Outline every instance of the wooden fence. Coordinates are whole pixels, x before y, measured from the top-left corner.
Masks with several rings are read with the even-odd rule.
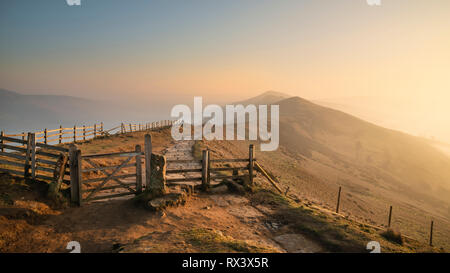
[[[109,199],[129,195],[141,193],[144,187],[150,187],[151,179],[151,157],[152,153],[151,134],[145,135],[145,146],[143,152],[140,145],[136,145],[135,150],[126,152],[86,155],[82,155],[81,151],[75,145],[71,145],[70,151],[71,197],[72,201],[80,205],[86,202],[105,199]],[[254,163],[256,162],[253,145],[249,146],[249,157],[241,159],[211,159],[209,156],[209,150],[204,150],[202,160],[168,160],[165,164],[174,163],[197,163],[202,166],[198,168],[170,169],[163,168],[166,174],[178,173],[176,174],[198,173],[200,176],[190,177],[166,179],[165,183],[170,186],[185,182],[199,181],[202,189],[206,191],[211,187],[211,180],[224,179],[228,179],[248,178],[247,183],[253,183],[253,178],[257,175],[254,171]],[[244,164],[244,166],[214,166],[218,164],[222,165],[228,163]],[[145,184],[143,184],[143,164],[145,164],[146,175],[145,176]],[[115,160],[108,162],[106,160],[115,158],[125,158],[119,161]],[[85,163],[89,164],[87,169]],[[160,126],[165,126],[163,122]]]
[[[142,124],[139,124],[123,123],[119,126],[112,129],[116,130],[120,128],[120,133],[134,132],[139,131],[144,131],[163,128],[171,127],[174,123],[174,121],[170,120],[164,120],[160,121]]]
[[[89,126],[76,126],[68,128],[64,128],[61,126],[56,129],[50,129],[50,130],[46,128],[42,131],[34,132],[35,136],[36,143],[53,144],[60,144],[64,142],[75,142],[83,140],[91,139],[103,134],[103,121],[102,123]],[[6,134],[2,131],[0,134],[0,136],[11,137],[19,137],[24,141],[28,133],[14,134]]]
[[[58,178],[55,175],[55,170],[59,158],[63,155],[68,153],[68,149],[62,147],[49,145],[48,144],[36,142],[36,135],[33,133],[28,133],[27,137],[18,139],[4,136],[0,136],[0,145],[1,149],[0,154],[0,171],[14,174],[22,176],[26,178],[37,179],[51,182]],[[63,180],[67,184],[71,182],[68,178]],[[69,175],[70,172],[64,171],[64,175]]]
[[[208,190],[211,185],[211,180],[230,179],[249,178],[248,183],[251,184],[256,174],[254,171],[254,164],[256,160],[254,156],[254,150],[253,145],[249,145],[249,158],[223,159],[211,159],[209,150],[202,150],[202,160],[167,160],[167,164],[174,163],[191,163],[201,165],[199,168],[171,169],[166,169],[166,174],[199,174],[196,176],[189,176],[182,178],[170,178],[165,181],[169,186],[172,184],[176,184],[184,182],[201,181],[202,190]],[[222,166],[227,163],[244,164],[243,166]]]
[[[61,126],[57,129],[50,130],[46,129],[42,131],[30,133],[10,134],[5,134],[2,130],[0,133],[0,172],[5,172],[21,176],[27,178],[43,180],[50,182],[56,179],[55,170],[59,159],[63,154],[68,156],[70,150],[57,144],[70,143],[76,143],[102,136],[124,133],[159,129],[168,127],[178,121],[164,120],[163,121],[141,124],[122,124],[108,130],[104,130],[103,122],[89,126],[85,126],[69,128],[65,128]],[[64,171],[63,183],[70,184],[70,171],[68,169]],[[68,163],[65,167],[69,167]]]
[[[170,127],[178,121],[165,120],[154,122],[133,124],[129,123],[121,123],[120,125],[107,130],[104,130],[103,122],[87,126],[77,126],[66,128],[59,126],[59,128],[53,129],[49,129],[45,128],[43,131],[34,132],[36,143],[52,144],[73,143],[84,141],[95,138],[98,136],[106,136],[121,133],[144,131]],[[23,132],[16,134],[6,134],[3,130],[0,133],[0,137],[18,138],[25,142],[28,133]],[[0,144],[5,144],[9,140],[1,139]],[[19,143],[21,147],[25,147],[23,143]],[[0,148],[3,153],[5,148]],[[16,144],[16,141],[10,141]]]

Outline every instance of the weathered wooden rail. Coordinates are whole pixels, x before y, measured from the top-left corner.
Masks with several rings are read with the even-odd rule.
[[[36,142],[36,137],[34,133],[28,133],[27,137],[24,139],[11,138],[13,137],[0,136],[0,146],[1,150],[0,155],[0,171],[6,172],[25,177],[26,178],[37,179],[51,182],[58,178],[55,175],[55,168],[62,154],[67,154],[68,149],[61,147]],[[64,183],[69,184],[71,180],[67,179],[63,179]],[[64,175],[69,175],[69,172],[64,171]]]
[[[103,134],[103,123],[95,124],[91,126],[76,126],[68,128],[60,127],[56,129],[52,129],[48,130],[46,127],[43,131],[33,132],[35,135],[35,139],[37,143],[51,144],[60,144],[64,142],[75,142],[83,140],[91,139]],[[28,133],[14,134],[6,134],[2,131],[0,132],[0,136],[9,137],[21,137],[22,141],[26,139]]]
[[[134,132],[141,131],[145,131],[154,129],[158,129],[170,127],[174,124],[174,121],[170,120],[161,120],[163,121],[151,122],[143,124],[141,124],[121,123],[121,125],[114,128],[112,129],[116,130],[120,129],[120,133]]]
[[[59,126],[59,128],[53,129],[45,129],[41,131],[31,132],[35,134],[35,139],[37,143],[50,144],[75,143],[95,138],[98,136],[104,136],[116,134],[151,130],[165,128],[172,126],[176,122],[171,120],[161,120],[163,121],[151,122],[142,124],[142,123],[133,124],[129,123],[121,123],[120,125],[104,131],[104,126],[102,122],[88,126],[80,126],[68,127]],[[14,140],[20,139],[25,142],[28,133],[23,132],[15,134],[7,134],[3,131],[0,132],[0,137],[5,137],[14,138]],[[5,144],[8,142],[12,142],[16,143],[18,142],[8,140],[4,138],[0,140],[0,144]],[[0,150],[3,152],[6,147],[1,147]],[[24,147],[23,143],[19,146]]]

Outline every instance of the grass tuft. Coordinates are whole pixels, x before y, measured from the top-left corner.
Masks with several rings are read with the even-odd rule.
[[[393,230],[391,229],[387,229],[387,230],[381,233],[381,237],[382,236],[387,240],[396,243],[400,245],[403,245],[403,239],[401,233]]]

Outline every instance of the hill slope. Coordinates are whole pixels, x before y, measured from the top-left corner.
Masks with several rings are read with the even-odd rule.
[[[266,104],[272,104],[282,100],[285,99],[292,97],[292,96],[287,94],[275,91],[266,91],[260,95],[241,101],[233,103],[234,104],[240,104],[244,105],[253,104],[257,105]]]
[[[373,183],[380,183],[384,182],[396,187],[400,190],[405,190],[429,196],[448,202],[450,198],[450,159],[434,148],[425,140],[402,133],[380,127],[364,121],[342,112],[319,106],[298,97],[294,97],[279,102],[280,108],[280,144],[289,148],[291,152],[306,159],[315,160],[327,160],[335,163],[337,168],[341,168],[346,165],[350,165],[370,175]]]
[[[389,206],[393,206],[394,210],[392,226],[413,237],[424,241],[428,240],[430,221],[439,222],[439,231],[435,230],[435,234],[440,243],[450,247],[450,169],[450,158],[427,140],[396,131],[380,127],[345,113],[318,105],[297,96],[272,103],[280,105],[280,147],[276,152],[257,152],[258,161],[281,181],[283,189],[287,189],[301,197],[329,210],[335,210],[338,187],[342,186],[341,212],[349,217],[355,218],[360,221],[379,226],[386,225]],[[234,151],[234,156],[248,156],[248,141],[218,141],[207,145],[212,150],[227,150]]]

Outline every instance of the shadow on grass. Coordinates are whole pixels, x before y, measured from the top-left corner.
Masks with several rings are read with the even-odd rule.
[[[288,226],[290,230],[302,234],[320,244],[326,251],[335,252],[366,252],[365,248],[366,244],[370,241],[368,237],[358,233],[349,232],[350,224],[332,216],[321,213],[307,207],[295,203],[282,196],[266,190],[260,190],[253,194],[250,198],[254,205],[261,204],[270,206],[274,211],[272,217],[283,225]]]

